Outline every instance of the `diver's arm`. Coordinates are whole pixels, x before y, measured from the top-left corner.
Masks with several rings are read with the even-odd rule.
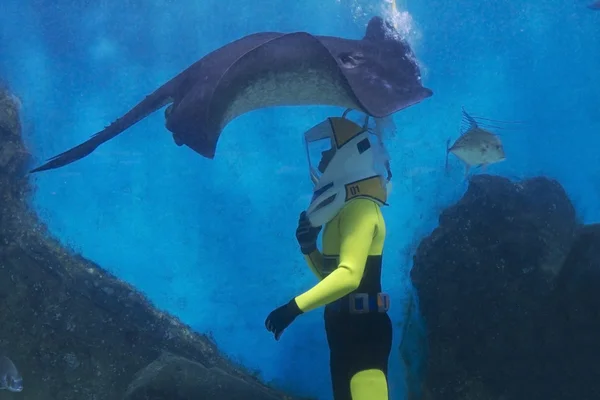
[[[324,277],[323,273],[322,273],[324,265],[323,256],[320,251],[317,249],[308,254],[304,254],[304,258],[307,264],[311,270],[319,280],[322,280]]]
[[[322,255],[319,251],[317,245],[317,237],[322,228],[321,226],[313,227],[310,222],[305,211],[303,211],[299,217],[298,226],[296,230],[296,238],[297,240],[304,258],[312,272],[316,275],[319,280],[323,279],[323,275],[322,273],[324,264]]]
[[[301,312],[306,312],[334,301],[355,290],[360,284],[364,271],[369,251],[377,226],[378,219],[377,206],[374,202],[355,201],[347,205],[340,217],[340,246],[339,265],[334,271],[309,290],[294,299]]]

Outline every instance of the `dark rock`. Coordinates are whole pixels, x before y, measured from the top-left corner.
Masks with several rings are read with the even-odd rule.
[[[155,361],[139,372],[126,393],[125,400],[195,400],[202,399],[239,400],[256,399],[275,400],[280,399],[259,385],[251,386],[246,385],[237,378],[216,367],[208,368],[201,364],[179,357],[164,353]]]
[[[214,398],[211,393],[219,393],[218,399],[234,399],[246,392],[248,400],[292,399],[280,392],[266,386],[255,377],[222,356],[216,347],[206,336],[195,333],[175,318],[159,311],[140,293],[93,263],[67,250],[55,239],[48,235],[45,228],[28,206],[32,189],[26,174],[30,161],[21,138],[17,100],[0,88],[0,353],[9,356],[15,363],[24,377],[24,393],[14,394],[6,393],[7,398],[34,400],[60,399],[65,400],[113,400],[122,398],[137,372],[154,362],[164,350],[173,353],[180,364],[195,366],[186,370],[192,374],[201,371],[198,377],[204,384],[196,386],[195,399]],[[178,389],[162,385],[160,389],[168,397],[150,397],[174,399]],[[189,384],[196,376],[188,376],[185,381],[173,374],[172,379],[164,382]],[[222,386],[225,381],[228,385],[225,391]]]
[[[600,359],[600,224],[586,226],[582,228],[563,266],[552,302],[549,302],[546,323],[546,345],[542,360],[543,373],[550,385],[540,393],[544,398],[569,399],[600,399],[600,369],[597,364]]]
[[[460,201],[442,212],[439,227],[421,243],[416,252],[411,277],[419,295],[420,309],[427,327],[429,351],[426,376],[426,386],[432,398],[438,400],[471,399],[530,399],[539,397],[520,397],[516,395],[543,384],[544,375],[539,373],[540,353],[544,348],[541,343],[547,304],[554,291],[561,268],[575,237],[578,226],[574,208],[562,187],[555,181],[540,177],[515,183],[501,177],[482,175],[472,178],[468,190]]]

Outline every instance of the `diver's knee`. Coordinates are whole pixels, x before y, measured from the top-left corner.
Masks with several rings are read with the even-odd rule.
[[[374,369],[361,371],[352,376],[350,384],[352,400],[388,400],[388,389],[386,377],[382,370]]]

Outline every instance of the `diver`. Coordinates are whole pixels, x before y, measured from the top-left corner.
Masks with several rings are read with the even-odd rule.
[[[265,322],[266,327],[278,341],[282,333],[299,315],[324,305],[325,328],[330,354],[330,368],[334,400],[388,400],[387,370],[392,341],[392,323],[387,313],[390,304],[389,295],[382,293],[381,282],[382,252],[387,231],[380,207],[387,204],[387,185],[391,177],[389,158],[381,138],[368,129],[368,117],[362,127],[344,116],[328,118],[305,133],[305,137],[311,178],[314,184],[313,195],[309,208],[300,214],[296,235],[300,248],[308,265],[319,280],[315,286],[270,313]],[[317,249],[317,238],[323,226],[322,253]]]

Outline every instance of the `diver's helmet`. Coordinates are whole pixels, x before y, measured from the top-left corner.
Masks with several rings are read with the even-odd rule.
[[[322,226],[335,217],[348,200],[365,196],[382,205],[386,205],[387,197],[387,185],[391,177],[389,158],[381,137],[368,128],[368,115],[362,126],[347,118],[348,109],[342,117],[330,117],[304,133],[304,138],[309,165],[310,178],[314,184],[313,196],[306,214],[312,226]]]

